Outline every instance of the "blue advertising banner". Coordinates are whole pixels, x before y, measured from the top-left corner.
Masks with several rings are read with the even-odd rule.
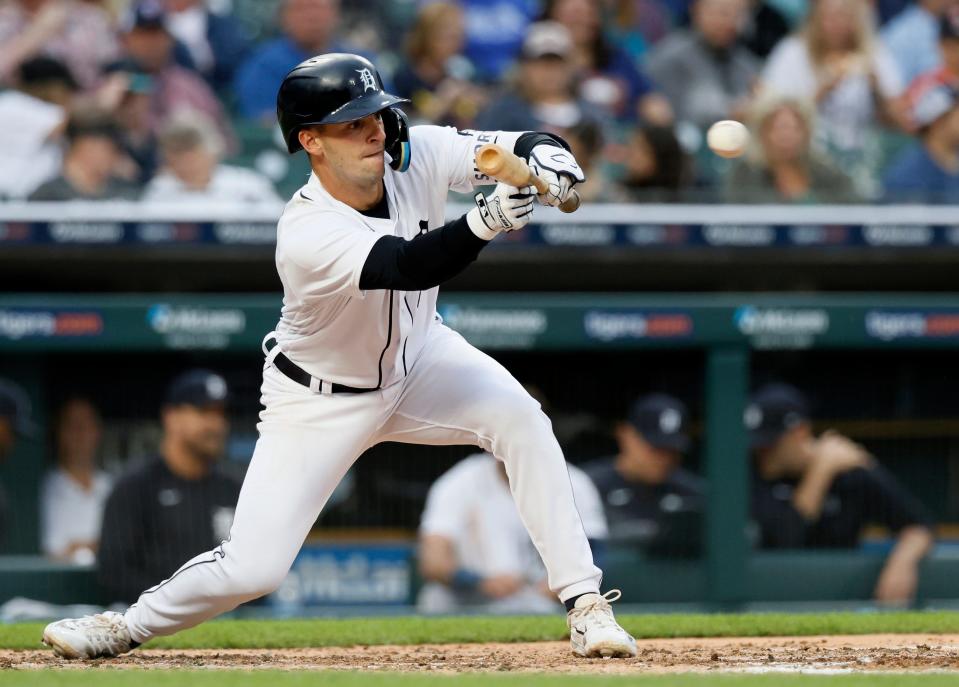
[[[398,606],[412,603],[413,547],[411,543],[380,544],[306,545],[299,553],[288,576],[280,588],[269,597],[270,604],[279,612],[294,612],[308,606]]]

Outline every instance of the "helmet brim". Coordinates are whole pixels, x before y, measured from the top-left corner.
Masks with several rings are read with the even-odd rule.
[[[400,103],[410,103],[409,99],[403,98],[381,91],[376,93],[371,93],[352,100],[329,114],[316,124],[339,123],[353,121],[381,111],[386,108]]]
[[[287,143],[290,155],[302,149],[298,142],[297,133],[305,127],[325,124],[342,123],[354,121],[378,112],[397,104],[411,102],[410,100],[381,91],[356,98],[326,116],[315,121],[304,122],[298,125],[295,131],[291,132],[290,139]]]

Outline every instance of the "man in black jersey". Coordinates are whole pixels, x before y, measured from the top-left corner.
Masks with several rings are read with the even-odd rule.
[[[169,387],[162,413],[163,437],[159,454],[134,467],[116,483],[105,507],[99,557],[99,575],[101,583],[112,595],[114,601],[133,602],[145,590],[168,578],[188,559],[227,540],[240,487],[239,481],[220,467],[228,430],[226,411],[229,390],[223,377],[206,370],[193,370],[178,377]]]
[[[908,603],[914,598],[918,581],[918,565],[933,543],[931,521],[924,509],[863,447],[835,432],[825,432],[817,437],[812,431],[808,401],[796,388],[783,384],[768,384],[754,393],[744,415],[754,459],[752,515],[760,529],[760,545],[764,548],[851,548],[858,545],[863,527],[868,524],[882,525],[896,534],[896,540],[877,582],[874,592],[875,600],[887,604],[900,605]]]
[[[617,424],[616,435],[619,451],[615,457],[593,461],[582,466],[599,490],[609,524],[610,542],[636,544],[649,554],[676,557],[695,555],[699,552],[701,537],[703,485],[699,477],[681,467],[683,457],[690,449],[691,441],[688,431],[688,414],[685,404],[668,394],[654,393],[639,398],[631,407],[626,420]]]
[[[31,419],[31,405],[25,392],[18,386],[8,381],[0,379],[0,463],[12,452],[18,436],[29,436],[35,434],[35,428]],[[11,515],[5,490],[0,485],[0,550],[7,534],[11,519]]]

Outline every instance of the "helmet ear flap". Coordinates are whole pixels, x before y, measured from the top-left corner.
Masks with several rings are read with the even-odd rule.
[[[389,107],[381,111],[385,135],[385,150],[391,157],[390,167],[396,171],[405,172],[409,167],[411,159],[411,150],[409,138],[409,124],[406,114],[400,109],[396,107]]]

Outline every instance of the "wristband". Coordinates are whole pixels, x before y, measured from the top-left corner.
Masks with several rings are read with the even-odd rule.
[[[450,586],[457,591],[471,591],[476,589],[482,580],[482,576],[472,571],[462,568],[458,568],[453,574],[450,581]]]

